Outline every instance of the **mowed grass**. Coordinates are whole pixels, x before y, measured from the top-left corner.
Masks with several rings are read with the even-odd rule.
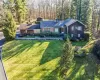
[[[25,40],[27,41],[23,40],[15,40],[17,41],[12,41],[5,44],[3,48],[3,61],[5,68],[7,74],[8,80],[40,80],[44,78],[44,76],[48,76],[53,70],[55,70],[56,67],[60,58],[62,51],[63,46],[63,42],[59,41],[37,41]]]
[[[57,40],[51,41],[41,41],[23,40],[14,40],[16,41],[12,41],[5,44],[3,48],[3,59],[4,67],[5,67],[8,79],[9,80],[62,80],[57,74],[58,69],[57,69],[60,58],[63,53],[63,46],[64,42],[62,41],[55,41]],[[100,69],[98,69],[96,65],[97,65],[96,62],[94,62],[92,63],[93,58],[92,61],[89,57],[86,57],[82,58],[74,58],[72,67],[70,67],[69,71],[67,73],[68,80],[100,80]],[[85,46],[87,42],[72,42],[73,46],[77,45],[78,46]]]

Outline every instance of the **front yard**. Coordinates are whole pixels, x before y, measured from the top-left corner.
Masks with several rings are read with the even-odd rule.
[[[16,41],[12,41],[5,44],[3,48],[3,61],[5,69],[7,74],[8,80],[61,80],[57,75],[56,70],[57,72],[57,66],[59,65],[58,63],[60,59],[60,57],[63,52],[62,53],[63,45],[64,41],[59,41],[55,40],[51,41],[41,41],[23,40],[14,40]],[[67,74],[69,80],[88,80],[93,78],[93,74],[95,76],[94,79],[95,80],[99,80],[100,78],[100,74],[96,72],[99,71],[99,68],[97,71],[96,64],[92,65],[90,61],[86,58],[88,57],[83,57],[85,58],[74,58],[74,61],[72,66],[69,70]],[[78,46],[85,46],[87,42],[74,42],[73,45],[74,47],[77,43]],[[86,72],[86,70],[89,73],[88,75]]]
[[[59,60],[59,58],[62,52],[62,46],[63,42],[57,41],[30,41],[32,40],[26,41],[23,40],[19,41],[12,41],[8,43],[5,44],[3,50],[3,60],[6,71],[7,72],[8,80],[34,80],[38,79],[38,80],[42,79],[46,76],[50,76],[48,75],[54,70],[55,70],[56,67]]]

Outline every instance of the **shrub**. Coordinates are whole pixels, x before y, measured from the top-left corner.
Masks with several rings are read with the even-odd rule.
[[[81,58],[86,56],[88,52],[87,50],[80,47],[75,47],[74,52],[75,53],[74,56],[77,57]]]
[[[60,67],[59,65],[60,69],[60,76],[64,77],[69,68],[71,67],[74,56],[73,47],[69,39],[67,39],[64,45],[63,52],[64,52],[61,57],[60,62]]]
[[[47,37],[60,37],[60,34],[52,32],[42,32],[40,35],[40,37],[46,36]]]
[[[89,54],[89,49],[82,48],[81,51],[82,51],[87,54],[88,52]]]
[[[92,49],[92,53],[98,57],[100,60],[100,40],[98,40],[94,45]]]
[[[35,34],[33,35],[35,36],[39,36],[41,35],[37,33]]]
[[[58,33],[53,32],[52,31],[51,36],[56,37],[60,37],[60,34]]]
[[[5,21],[3,25],[3,31],[6,41],[9,41],[15,39],[16,35],[16,31],[17,27],[16,29],[16,24],[10,11],[7,11]]]
[[[63,39],[64,40],[68,39],[66,38],[71,39],[70,35],[68,34],[64,34]]]
[[[90,33],[84,33],[84,39],[85,41],[89,41],[89,39]]]

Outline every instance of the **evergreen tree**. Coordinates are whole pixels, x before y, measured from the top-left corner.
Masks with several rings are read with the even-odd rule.
[[[72,0],[71,4],[70,15],[71,18],[76,19],[77,14],[76,9],[77,11],[77,0]]]
[[[15,39],[16,33],[16,24],[10,11],[7,11],[5,15],[6,15],[5,18],[5,22],[3,24],[3,31],[5,38],[7,41]]]
[[[81,20],[86,26],[88,23],[88,18],[89,14],[88,16],[89,4],[89,0],[82,0],[81,7]]]
[[[70,17],[81,21],[85,24],[87,25],[87,23],[88,17],[87,19],[88,14],[89,4],[89,0],[72,0],[71,4]]]
[[[71,66],[74,56],[73,48],[71,43],[69,39],[68,38],[66,42],[65,42],[63,51],[64,53],[61,58],[60,63],[60,77],[61,75],[64,79],[64,77],[66,74],[66,73]]]
[[[27,11],[26,13],[27,9],[26,6],[26,0],[15,0],[15,7],[17,19],[19,23],[23,23],[21,22],[25,21]]]
[[[81,17],[82,15],[81,16],[82,10],[82,2],[84,1],[80,0],[77,0],[77,19],[81,21]]]
[[[89,7],[87,17],[88,15],[88,24],[87,24],[90,34],[89,40],[91,41],[93,38],[93,32],[92,23],[92,19],[93,7],[93,0],[89,0]]]

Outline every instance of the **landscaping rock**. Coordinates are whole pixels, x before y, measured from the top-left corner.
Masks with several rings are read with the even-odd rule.
[[[81,46],[76,46],[74,50],[74,52],[78,52],[81,48]]]
[[[92,52],[96,57],[97,55],[97,57],[100,61],[100,40],[98,40],[94,45],[92,51]]]
[[[82,58],[80,57],[86,57],[86,54],[84,53],[80,54],[76,54],[73,56],[78,57]]]

